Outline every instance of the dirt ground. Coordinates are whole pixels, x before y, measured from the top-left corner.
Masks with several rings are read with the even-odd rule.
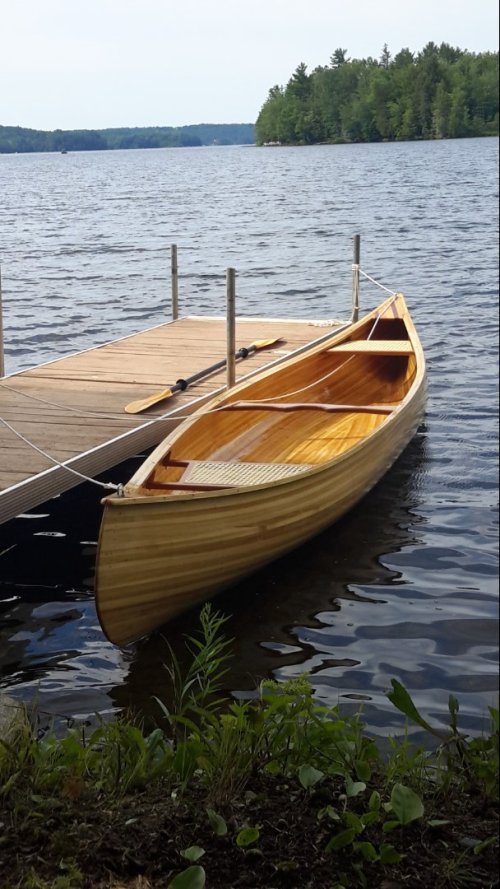
[[[0,884],[3,889],[119,889],[163,889],[191,863],[180,854],[190,846],[200,846],[205,852],[196,863],[205,869],[207,889],[282,889],[333,889],[339,885],[350,889],[362,885],[375,889],[447,889],[498,887],[497,848],[492,844],[476,855],[473,848],[498,832],[497,812],[480,801],[449,796],[438,805],[426,800],[426,817],[386,835],[378,824],[370,826],[366,838],[374,845],[390,842],[403,856],[399,864],[382,865],[365,861],[351,846],[327,853],[324,848],[338,828],[327,818],[318,818],[319,811],[339,796],[341,788],[332,782],[315,794],[281,778],[256,779],[247,787],[244,798],[219,812],[227,824],[227,834],[217,836],[208,818],[206,791],[189,791],[189,798],[174,799],[160,784],[121,799],[92,797],[76,786],[65,799],[33,798],[0,799]],[[259,839],[246,849],[237,845],[236,836],[243,826],[259,827]],[[355,812],[356,800],[348,805]],[[437,820],[443,824],[428,825]]]

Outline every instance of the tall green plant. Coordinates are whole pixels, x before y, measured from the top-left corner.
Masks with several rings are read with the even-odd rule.
[[[172,682],[172,703],[170,711],[164,702],[155,698],[165,715],[170,719],[173,714],[177,719],[194,707],[198,707],[214,710],[219,708],[224,699],[214,698],[222,689],[222,681],[229,669],[228,664],[232,655],[230,648],[234,640],[225,638],[222,633],[222,629],[229,619],[213,611],[209,601],[203,607],[200,613],[201,637],[186,636],[186,645],[191,658],[188,668],[184,671],[169,642],[166,642],[169,652],[170,662],[164,664]]]

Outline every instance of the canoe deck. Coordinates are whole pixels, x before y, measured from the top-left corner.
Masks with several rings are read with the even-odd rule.
[[[224,358],[226,354],[226,319],[190,316],[182,318],[98,347],[0,379],[0,417],[43,452],[85,474],[93,477],[146,448],[155,445],[177,424],[176,415],[185,416],[196,402],[212,396],[225,386],[226,374],[224,369],[191,385],[187,390],[139,415],[127,414],[123,409],[130,401],[145,397]],[[56,465],[17,436],[0,421],[0,524],[80,483],[81,479]],[[267,349],[257,350],[236,364],[236,380],[305,345],[328,331],[330,322],[252,318],[241,318],[236,323],[236,348],[264,338],[284,340]]]

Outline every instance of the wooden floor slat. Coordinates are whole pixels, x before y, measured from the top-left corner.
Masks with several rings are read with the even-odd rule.
[[[189,386],[188,390],[162,402],[141,415],[126,414],[123,409],[129,402],[149,396],[226,357],[226,324],[223,318],[187,317],[0,379],[0,417],[35,445],[60,461],[69,461],[71,466],[89,476],[95,476],[141,450],[158,443],[177,422],[194,408],[196,402],[209,397],[225,385],[226,373],[223,369]],[[30,447],[0,422],[0,524],[77,484],[79,480]],[[236,348],[247,347],[256,340],[279,338],[283,340],[269,348],[256,351],[236,364],[237,380],[327,333],[329,328],[310,321],[241,318],[236,325]],[[151,421],[168,413],[174,417],[157,423]]]

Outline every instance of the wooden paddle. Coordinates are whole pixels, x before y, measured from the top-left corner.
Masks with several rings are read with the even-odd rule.
[[[125,407],[125,411],[129,413],[139,413],[163,400],[171,397],[178,392],[184,391],[189,385],[210,374],[225,367],[228,359],[224,359],[195,373],[191,376],[185,379],[180,379],[173,385],[159,392],[144,399],[137,400],[130,403]],[[265,340],[256,341],[247,347],[241,347],[235,354],[235,359],[243,359],[253,352],[273,345],[281,342],[281,338]]]

